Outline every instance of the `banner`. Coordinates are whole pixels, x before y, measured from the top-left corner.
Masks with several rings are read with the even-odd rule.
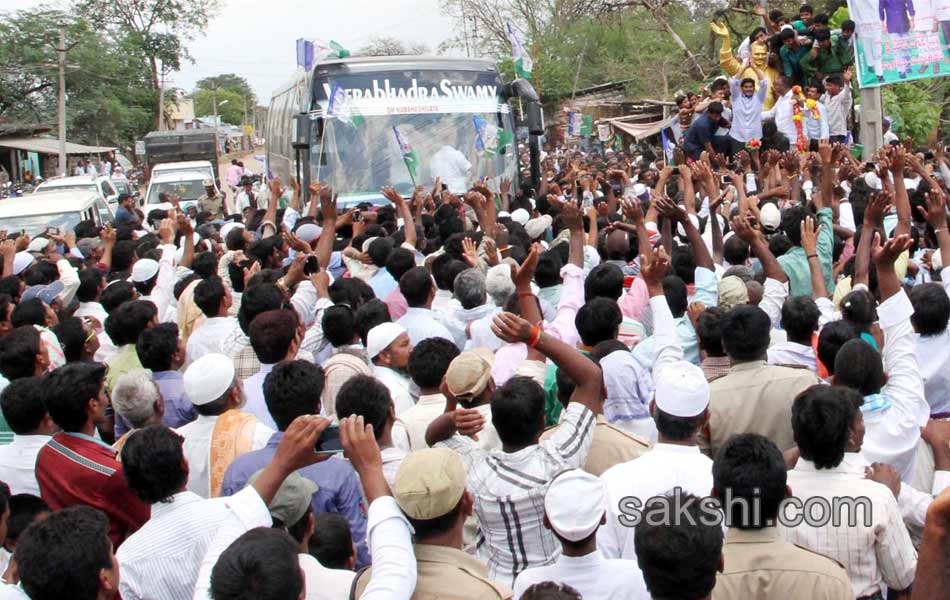
[[[472,118],[476,133],[476,150],[481,156],[501,154],[506,146],[514,141],[514,137],[513,133],[497,126],[480,116],[477,115]]]
[[[598,138],[602,143],[606,143],[610,141],[613,134],[610,125],[606,123],[599,123],[597,126],[597,132]]]
[[[944,76],[950,73],[950,50],[947,46],[950,41],[950,0],[848,0],[849,16],[856,22],[855,45],[855,73],[859,86],[864,88]]]
[[[583,116],[581,112],[568,112],[567,127],[567,137],[580,137],[583,124]]]
[[[334,83],[329,96],[328,113],[330,117],[336,118],[345,123],[358,126],[363,122],[362,116],[346,94],[343,88]]]

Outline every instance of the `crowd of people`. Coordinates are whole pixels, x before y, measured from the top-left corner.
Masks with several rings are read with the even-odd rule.
[[[126,198],[115,229],[83,222],[61,235],[0,241],[0,599],[389,599],[814,598],[871,600],[940,598],[950,583],[950,240],[947,206],[950,156],[895,139],[868,163],[853,158],[834,118],[804,145],[767,146],[768,130],[781,120],[781,93],[771,116],[764,111],[771,83],[760,63],[749,62],[754,79],[732,79],[704,109],[681,112],[682,143],[669,160],[650,151],[590,153],[547,149],[540,186],[476,183],[458,196],[437,181],[405,198],[391,187],[381,190],[388,204],[339,210],[336,193],[325,184],[272,181],[257,194],[235,162],[227,183],[245,194],[235,215],[211,198],[190,211],[156,209],[145,214]],[[822,80],[828,113],[850,108],[849,72]],[[732,89],[731,130],[721,134],[722,92]],[[828,40],[805,17],[801,20],[820,45]]]

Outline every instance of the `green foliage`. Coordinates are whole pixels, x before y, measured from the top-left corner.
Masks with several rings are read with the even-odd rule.
[[[230,89],[221,88],[217,92],[218,114],[223,122],[235,125],[241,125],[243,121],[244,109],[244,96]],[[212,98],[213,94],[210,90],[199,89],[195,96],[195,115],[202,117],[213,115]],[[253,109],[253,105],[248,101],[248,107]]]
[[[256,103],[256,97],[251,87],[245,78],[235,74],[230,73],[204,78],[197,82],[196,87],[200,90],[207,90],[218,89],[219,91],[229,91],[239,96],[246,97],[248,106],[253,107]]]
[[[842,23],[846,20],[850,19],[849,11],[848,11],[847,7],[839,7],[831,16],[829,23],[829,27],[832,29],[840,29]]]
[[[909,136],[921,143],[928,139],[938,128],[941,106],[932,100],[933,96],[926,90],[926,84],[910,83],[887,86],[882,89],[882,99],[885,114],[897,118],[899,125],[895,130],[902,138]]]
[[[59,24],[65,25],[67,46],[72,46],[67,55],[66,85],[67,97],[67,135],[69,140],[88,143],[117,144],[127,147],[150,129],[158,96],[149,79],[146,58],[135,43],[127,38],[117,38],[95,28],[83,19],[57,11],[42,8],[5,14],[0,24],[0,118],[15,122],[34,122],[57,123],[57,54],[53,48],[58,44]]]

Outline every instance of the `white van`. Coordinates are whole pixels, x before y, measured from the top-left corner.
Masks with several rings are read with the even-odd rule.
[[[92,220],[98,227],[114,223],[114,213],[111,207],[95,192],[79,190],[68,190],[64,191],[50,191],[6,199],[0,203],[0,230],[5,231],[9,234],[16,232],[24,232],[35,238],[52,228],[58,229],[60,234],[73,229],[79,222]]]

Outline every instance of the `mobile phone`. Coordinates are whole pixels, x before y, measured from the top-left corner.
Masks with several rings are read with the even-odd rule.
[[[727,175],[722,175],[720,179],[722,184],[727,184],[731,183],[731,178]]]
[[[304,267],[304,276],[310,276],[319,272],[319,265],[316,256],[310,255],[306,260]]]
[[[321,435],[315,446],[315,453],[322,455],[329,455],[341,453],[343,450],[338,426],[331,426],[324,430]]]
[[[358,222],[361,221],[361,210],[357,209],[354,213],[353,218],[354,222]]]
[[[58,227],[48,227],[46,230],[46,234],[49,235],[57,235],[58,237],[60,231]]]

